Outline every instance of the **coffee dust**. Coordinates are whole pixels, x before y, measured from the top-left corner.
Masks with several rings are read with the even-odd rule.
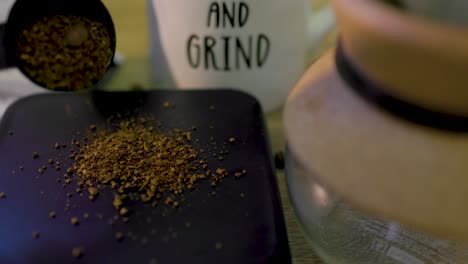
[[[35,239],[39,239],[40,237],[40,232],[36,231],[35,231],[32,233],[32,237]]]
[[[215,249],[217,250],[221,250],[223,248],[223,244],[219,242],[218,241],[215,245]]]
[[[56,212],[52,211],[50,212],[49,213],[49,217],[53,219],[57,218],[56,217]]]
[[[239,178],[243,176],[247,173],[247,170],[244,170],[234,173],[235,178]]]
[[[70,219],[70,223],[75,226],[78,226],[79,224],[79,219],[77,217],[73,217]]]
[[[125,207],[124,207],[119,210],[121,211],[119,211],[121,216],[127,216],[129,214],[129,210]]]
[[[66,171],[71,174],[75,171],[79,179],[78,186],[93,186],[88,189],[90,196],[95,197],[98,191],[94,186],[98,184],[110,186],[117,193],[114,197],[113,206],[123,216],[129,213],[127,208],[121,208],[125,200],[130,198],[129,193],[137,193],[134,199],[143,202],[153,202],[166,194],[180,195],[186,191],[193,190],[195,184],[210,177],[216,182],[228,175],[227,170],[222,169],[216,174],[207,173],[206,161],[200,159],[198,153],[189,143],[192,137],[190,132],[177,129],[170,135],[157,132],[155,126],[151,125],[154,120],[148,116],[121,121],[113,132],[103,131],[97,132],[95,128],[89,144],[81,143],[79,153],[75,157],[75,164]],[[180,201],[170,200],[165,203],[175,208],[180,205]]]
[[[79,259],[83,257],[84,256],[84,252],[82,248],[78,247],[76,247],[72,249],[72,256],[77,259]]]
[[[124,234],[121,232],[117,232],[115,235],[116,240],[119,242],[123,241],[124,239]]]
[[[88,198],[93,201],[99,193],[98,189],[94,187],[89,187],[88,190],[89,195]]]

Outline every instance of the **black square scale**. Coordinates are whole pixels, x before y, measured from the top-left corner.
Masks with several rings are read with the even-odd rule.
[[[105,92],[75,93],[55,93],[31,96],[17,101],[6,111],[0,126],[0,192],[6,193],[6,198],[0,199],[0,264],[97,263],[139,263],[143,264],[186,263],[234,263],[291,263],[281,206],[261,109],[257,101],[246,94],[229,90],[201,91]],[[80,137],[76,132],[85,130],[91,124],[103,124],[110,116],[125,115],[136,111],[152,115],[166,127],[188,129],[196,127],[191,136],[200,148],[212,141],[224,144],[233,136],[237,142],[228,146],[229,153],[224,160],[211,156],[209,161],[210,169],[215,170],[222,166],[232,174],[214,189],[207,183],[198,184],[198,190],[184,194],[186,201],[178,208],[137,204],[133,207],[134,215],[128,223],[112,220],[116,213],[112,206],[113,194],[111,189],[105,189],[95,201],[90,201],[86,195],[82,196],[75,194],[70,199],[74,205],[68,212],[64,211],[67,194],[74,191],[75,185],[64,187],[56,179],[65,172],[50,169],[41,175],[38,170],[54,152],[54,142],[67,142]],[[84,254],[80,260],[72,257],[72,248],[80,248]],[[246,169],[248,174],[238,180],[232,176],[233,172]],[[114,238],[117,231],[125,235],[124,241],[119,242]],[[70,224],[70,218],[75,216],[80,219],[80,226]],[[52,219],[48,214],[52,211],[56,212],[56,218]],[[171,102],[175,107],[165,107],[164,102]],[[39,152],[39,158],[33,159],[33,152]],[[39,238],[33,238],[33,232],[38,232]]]

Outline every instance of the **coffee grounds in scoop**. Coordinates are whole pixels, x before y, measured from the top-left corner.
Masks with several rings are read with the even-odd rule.
[[[111,41],[109,33],[103,24],[80,16],[71,16],[57,15],[49,17],[45,17],[25,27],[18,35],[16,41],[16,55],[18,59],[18,65],[29,78],[43,87],[54,90],[73,91],[91,88],[96,83],[103,78],[112,58]]]

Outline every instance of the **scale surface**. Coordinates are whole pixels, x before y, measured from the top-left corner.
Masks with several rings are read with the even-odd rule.
[[[86,263],[201,263],[291,263],[290,255],[281,206],[261,109],[257,101],[246,94],[228,90],[211,91],[163,91],[110,93],[104,92],[82,93],[53,93],[36,95],[19,100],[7,109],[0,125],[0,192],[6,193],[7,197],[0,200],[0,264]],[[185,199],[180,208],[175,209],[160,205],[154,208],[149,204],[137,204],[132,206],[134,213],[127,224],[119,220],[113,224],[107,223],[117,214],[112,206],[113,192],[107,187],[93,203],[86,195],[80,196],[74,192],[76,185],[71,184],[64,188],[57,180],[64,174],[67,164],[71,165],[72,160],[64,158],[59,172],[49,168],[42,176],[37,170],[58,152],[53,147],[56,142],[69,144],[73,138],[80,139],[83,135],[76,135],[76,131],[84,131],[92,124],[102,125],[107,118],[118,113],[125,114],[135,111],[154,115],[167,128],[197,129],[191,133],[195,148],[202,148],[209,145],[212,139],[220,146],[225,146],[229,153],[223,160],[210,156],[209,165],[212,170],[221,167],[228,169],[231,175],[214,189],[208,183],[200,183],[197,191],[184,194]],[[72,257],[72,250],[76,247],[83,248],[84,257],[77,260]],[[72,206],[69,212],[64,211],[68,192],[74,193],[70,201]],[[237,180],[232,174],[245,168],[248,174]],[[125,234],[125,239],[119,243],[115,238],[116,231]],[[80,226],[73,226],[70,222],[70,217],[80,218]],[[171,109],[162,105],[167,101],[176,104]],[[35,240],[31,234],[37,230],[41,236]],[[226,143],[231,136],[237,138],[234,144]],[[49,217],[51,210],[58,214],[54,220]],[[40,153],[39,159],[33,159],[33,152]],[[82,217],[88,213],[88,220]]]

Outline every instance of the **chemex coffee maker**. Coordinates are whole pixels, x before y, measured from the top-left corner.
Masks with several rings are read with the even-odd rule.
[[[39,86],[52,90],[65,91],[73,91],[89,89],[97,86],[115,65],[114,58],[116,47],[116,33],[111,16],[103,3],[99,0],[17,0],[11,9],[6,23],[0,26],[0,70],[13,67],[17,67],[26,77]]]

